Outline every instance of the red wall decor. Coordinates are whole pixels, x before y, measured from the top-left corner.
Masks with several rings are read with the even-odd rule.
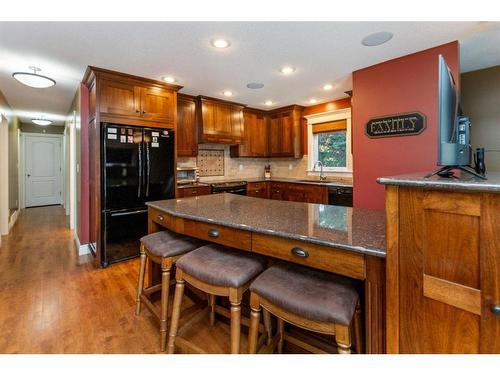
[[[459,68],[459,42],[455,41],[440,46],[401,57],[353,72],[352,126],[353,146],[353,165],[354,207],[383,209],[385,202],[384,187],[376,183],[377,177],[416,172],[429,172],[436,169],[437,150],[438,88],[438,55],[442,54],[450,68],[456,82],[460,81]],[[420,135],[370,139],[365,132],[366,124],[371,119],[388,115],[417,111],[423,113],[427,119],[427,128]]]

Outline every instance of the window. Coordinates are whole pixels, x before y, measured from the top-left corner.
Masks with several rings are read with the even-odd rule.
[[[309,172],[319,173],[320,167],[316,164],[319,160],[323,165],[323,171],[329,173],[339,173],[343,175],[351,175],[352,171],[350,131],[350,110],[344,110],[339,113],[328,113],[312,118],[308,118],[309,150]]]

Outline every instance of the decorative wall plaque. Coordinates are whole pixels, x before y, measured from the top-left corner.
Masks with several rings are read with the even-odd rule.
[[[365,133],[371,138],[376,138],[415,135],[421,134],[426,127],[426,116],[419,112],[412,112],[408,113],[404,113],[370,119],[366,125]]]
[[[224,176],[224,150],[200,149],[198,153],[197,160],[197,164],[199,172],[199,177],[212,176]]]

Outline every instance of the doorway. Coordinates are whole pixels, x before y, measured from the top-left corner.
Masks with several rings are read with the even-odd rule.
[[[24,189],[25,207],[30,207],[62,204],[62,137],[58,135],[24,133],[23,140]]]

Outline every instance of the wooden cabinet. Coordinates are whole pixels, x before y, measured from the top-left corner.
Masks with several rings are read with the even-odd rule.
[[[272,182],[270,183],[269,192],[269,197],[270,199],[283,200],[287,200],[288,198],[288,185],[287,183],[277,182]]]
[[[199,136],[198,139],[199,143],[241,144],[244,132],[243,111],[244,106],[239,104],[200,96],[198,99],[198,132]]]
[[[429,190],[415,187],[387,186],[386,193],[387,238],[387,353],[500,353],[500,316],[494,314],[493,307],[500,304],[500,219],[500,194]]]
[[[269,126],[269,152],[271,157],[287,157],[302,158],[302,135],[301,120],[303,107],[294,105],[276,110],[271,112],[269,118],[270,125]]]
[[[268,117],[264,111],[253,109],[246,109],[243,111],[244,125],[244,133],[241,145],[231,147],[230,152],[231,157],[269,157],[268,131],[269,133],[268,124]]]
[[[178,94],[177,107],[177,156],[183,156],[190,157],[197,156],[198,152],[197,132],[196,123],[196,102],[195,98],[186,95]]]
[[[197,196],[206,195],[210,194],[210,186],[206,185],[208,186],[200,186],[180,187],[178,188],[177,197],[179,198]]]
[[[247,185],[247,196],[262,198],[268,198],[269,194],[269,186],[267,182],[249,182]]]
[[[141,87],[141,117],[145,119],[169,123],[174,123],[176,111],[175,105],[176,107],[175,95],[173,91],[155,87]]]
[[[292,201],[311,203],[328,204],[328,187],[315,185],[292,183],[288,185],[288,193],[287,200]]]

